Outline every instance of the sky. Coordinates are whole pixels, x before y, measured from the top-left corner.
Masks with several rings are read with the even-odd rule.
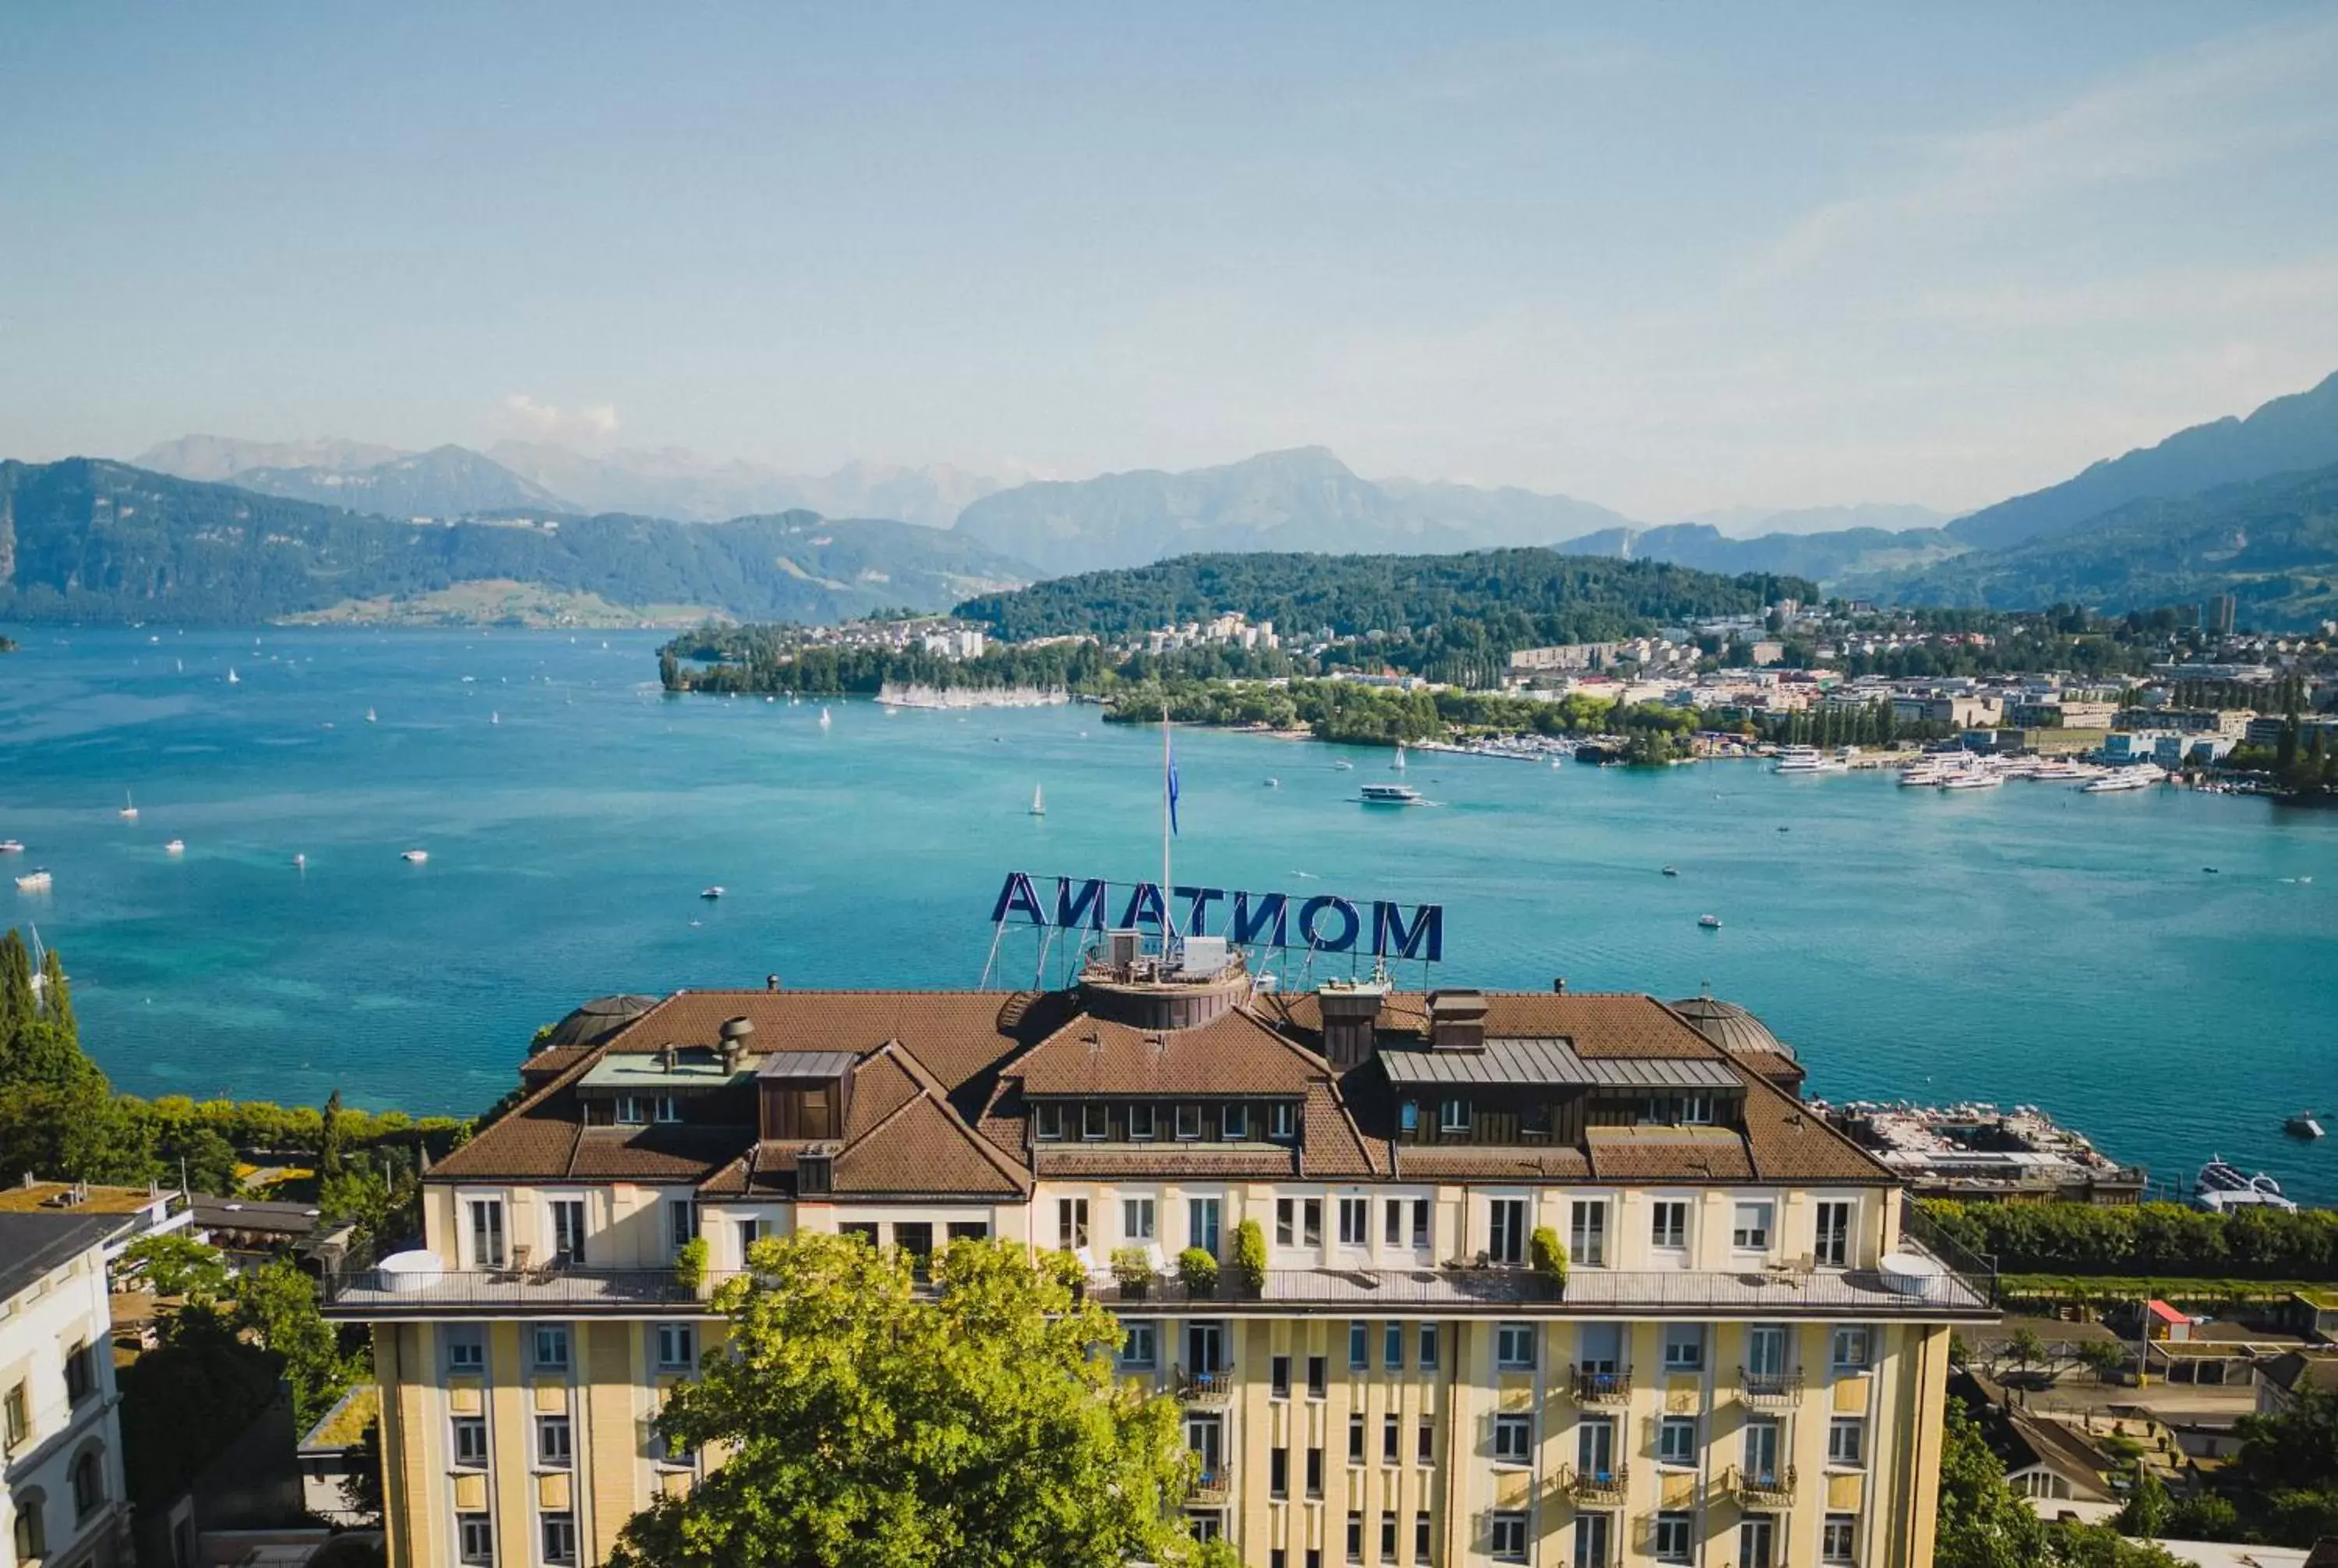
[[[1654,521],[1714,507],[1915,502],[1955,512],[2061,479],[2091,461],[2320,381],[2338,357],[2338,7],[2269,4],[1577,7],[553,5],[320,6],[250,0],[233,5],[0,6],[0,456],[125,456],[189,431],[276,440],[339,435],[407,447],[543,436],[584,446],[685,447],[820,472],[858,458],[1054,476],[1221,463],[1276,447],[1326,445],[1359,471],[1567,492]]]

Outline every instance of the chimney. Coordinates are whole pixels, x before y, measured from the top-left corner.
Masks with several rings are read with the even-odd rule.
[[[726,1070],[735,1073],[740,1069],[750,1051],[754,1026],[751,1020],[742,1015],[724,1021],[720,1029],[720,1052]]]
[[[1482,993],[1475,990],[1451,990],[1433,992],[1428,999],[1432,1048],[1440,1051],[1479,1052],[1484,1048],[1487,1004]]]
[[[1343,1071],[1361,1063],[1372,1055],[1376,1044],[1377,1022],[1386,994],[1385,987],[1371,982],[1330,982],[1320,988],[1317,996],[1321,1020],[1323,1052],[1333,1067]]]
[[[771,993],[776,993],[781,989],[780,976],[775,973],[766,975],[766,991]]]

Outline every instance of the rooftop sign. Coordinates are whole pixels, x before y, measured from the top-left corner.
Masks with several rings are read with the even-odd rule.
[[[1036,928],[1101,933],[1109,928],[1168,928],[1178,936],[1220,936],[1235,946],[1365,955],[1393,960],[1441,961],[1442,906],[1434,904],[1408,906],[1384,900],[1355,901],[1331,895],[1293,896],[1183,885],[1171,887],[1165,904],[1161,885],[1150,882],[1117,883],[1098,878],[1035,877],[1031,873],[1008,872],[997,896],[991,918],[995,926],[1024,925]]]

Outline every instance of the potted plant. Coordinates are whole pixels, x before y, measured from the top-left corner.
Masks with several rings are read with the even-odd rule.
[[[1189,1247],[1180,1253],[1178,1259],[1178,1272],[1191,1297],[1197,1299],[1205,1299],[1215,1295],[1220,1270],[1219,1263],[1213,1254],[1197,1247]]]
[[[706,1276],[709,1255],[708,1243],[702,1236],[693,1238],[677,1248],[673,1266],[676,1281],[681,1287],[693,1295],[700,1293]]]
[[[1268,1265],[1268,1250],[1262,1226],[1255,1219],[1241,1221],[1234,1230],[1233,1265],[1237,1281],[1245,1294],[1254,1298],[1262,1293]]]
[[[1144,1298],[1154,1275],[1146,1249],[1135,1246],[1124,1246],[1115,1250],[1111,1256],[1111,1270],[1125,1299],[1140,1300]]]
[[[1537,1227],[1530,1236],[1528,1250],[1531,1267],[1537,1274],[1550,1280],[1563,1298],[1567,1276],[1568,1255],[1553,1227]]]

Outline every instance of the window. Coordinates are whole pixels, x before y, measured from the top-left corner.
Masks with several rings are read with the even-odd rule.
[[[1569,1259],[1574,1266],[1604,1267],[1607,1207],[1604,1200],[1578,1200],[1572,1202],[1570,1219]]]
[[[655,1332],[655,1354],[657,1367],[668,1369],[691,1369],[695,1367],[695,1326],[688,1323],[656,1324]]]
[[[1270,1467],[1269,1485],[1271,1496],[1278,1499],[1287,1498],[1289,1490],[1289,1451],[1287,1447],[1277,1447],[1270,1451]]]
[[[1348,1463],[1351,1465],[1361,1465],[1365,1463],[1365,1416],[1361,1414],[1351,1414],[1348,1424]]]
[[[1653,1536],[1653,1552],[1658,1562],[1687,1564],[1693,1560],[1693,1517],[1685,1513],[1659,1513],[1655,1517]]]
[[[1421,1370],[1436,1370],[1439,1364],[1439,1325],[1432,1323],[1422,1323],[1420,1331],[1418,1365]]]
[[[742,1218],[736,1221],[736,1229],[739,1255],[743,1264],[756,1243],[763,1237],[763,1222],[760,1218]]]
[[[1401,1420],[1398,1416],[1390,1414],[1384,1416],[1381,1462],[1389,1466],[1401,1463]]]
[[[1363,1524],[1361,1512],[1351,1510],[1347,1515],[1346,1533],[1346,1560],[1353,1564],[1362,1563],[1363,1543]]]
[[[1871,1364],[1871,1330],[1862,1325],[1836,1328],[1832,1339],[1832,1362],[1835,1368],[1844,1370],[1862,1370]]]
[[[1643,1120],[1660,1124],[1707,1124],[1713,1121],[1713,1101],[1707,1093],[1683,1093],[1652,1095],[1646,1103]]]
[[[1276,1200],[1276,1242],[1282,1246],[1296,1246],[1296,1200],[1284,1198]]]
[[[1774,1484],[1778,1477],[1782,1425],[1775,1416],[1757,1416],[1749,1419],[1744,1429],[1743,1467],[1747,1476],[1764,1484]]]
[[[1822,1526],[1821,1562],[1830,1564],[1850,1564],[1855,1562],[1856,1515],[1848,1514],[1828,1514]]]
[[[467,1201],[471,1246],[471,1266],[477,1269],[501,1269],[506,1266],[504,1224],[504,1206],[501,1199],[475,1199]]]
[[[1467,1099],[1449,1098],[1440,1102],[1439,1129],[1441,1133],[1467,1133],[1471,1128],[1470,1104]]]
[[[567,1512],[545,1513],[540,1519],[544,1560],[547,1564],[563,1565],[577,1563],[577,1544],[574,1514]]]
[[[1405,1100],[1400,1103],[1400,1132],[1408,1134],[1417,1133],[1420,1123],[1420,1106],[1418,1101]]]
[[[1525,1562],[1527,1558],[1528,1518],[1524,1512],[1498,1512],[1491,1516],[1490,1544],[1493,1558],[1502,1562]]]
[[[473,1568],[486,1568],[494,1563],[494,1537],[490,1516],[483,1513],[466,1513],[456,1515],[459,1562]]]
[[[38,1495],[27,1494],[17,1499],[14,1533],[16,1558],[19,1563],[27,1563],[48,1554],[42,1500]]]
[[[1686,1249],[1689,1206],[1686,1201],[1663,1200],[1652,1205],[1651,1245],[1655,1249],[1677,1250]]]
[[[1153,1140],[1156,1136],[1155,1112],[1153,1104],[1133,1104],[1127,1109],[1128,1136],[1131,1141],[1141,1142]]]
[[[1390,1199],[1385,1201],[1384,1245],[1392,1248],[1402,1246],[1405,1237],[1404,1200]]]
[[[71,1472],[71,1482],[77,1524],[85,1524],[104,1504],[106,1495],[103,1457],[99,1450],[93,1448],[84,1451],[74,1460]]]
[[[948,1241],[953,1243],[963,1240],[986,1240],[989,1234],[988,1221],[974,1220],[970,1221],[951,1221],[948,1223],[946,1234]]]
[[[1223,1108],[1221,1135],[1223,1141],[1245,1140],[1249,1137],[1249,1106],[1244,1103],[1230,1103]]]
[[[467,1468],[484,1467],[488,1462],[488,1436],[486,1421],[484,1416],[457,1416],[452,1418],[452,1446],[456,1465]]]
[[[1058,1141],[1064,1137],[1064,1107],[1058,1103],[1042,1102],[1033,1106],[1034,1137],[1039,1141]]]
[[[1384,1563],[1393,1563],[1396,1560],[1399,1518],[1393,1510],[1383,1512],[1380,1516],[1379,1541],[1379,1560]]]
[[[672,1247],[677,1251],[699,1236],[697,1210],[692,1200],[671,1200],[668,1205]]]
[[[1517,1265],[1525,1262],[1527,1203],[1522,1200],[1493,1200],[1489,1204],[1489,1257],[1497,1264]]]
[[[1184,1140],[1199,1140],[1202,1131],[1202,1108],[1196,1103],[1179,1103],[1174,1110],[1174,1128],[1176,1139]]]
[[[1732,1246],[1740,1250],[1764,1251],[1770,1249],[1774,1210],[1773,1203],[1763,1201],[1739,1202],[1735,1205],[1732,1236]]]
[[[1400,1371],[1404,1363],[1404,1335],[1402,1323],[1392,1320],[1384,1325],[1382,1361],[1385,1370]]]
[[[1703,1325],[1674,1323],[1665,1326],[1663,1353],[1665,1368],[1668,1371],[1691,1371],[1702,1369],[1704,1364],[1704,1328]]]
[[[1155,1239],[1155,1200],[1150,1198],[1131,1198],[1123,1200],[1123,1240],[1132,1244],[1153,1242]]]
[[[1504,1414],[1495,1416],[1493,1433],[1493,1458],[1497,1465],[1524,1465],[1530,1463],[1532,1445],[1532,1419],[1530,1416]]]
[[[541,1468],[565,1469],[571,1465],[573,1455],[573,1436],[570,1417],[565,1415],[546,1415],[536,1417],[536,1462]]]
[[[1821,1265],[1838,1268],[1849,1266],[1853,1205],[1846,1201],[1825,1201],[1816,1205],[1816,1230],[1813,1258]]]
[[[838,1229],[840,1236],[859,1239],[874,1250],[878,1243],[879,1225],[874,1221],[861,1222],[840,1222]]]
[[[1657,1435],[1657,1457],[1659,1465],[1686,1466],[1693,1466],[1697,1463],[1698,1436],[1698,1421],[1695,1416],[1666,1416],[1660,1418]]]
[[[1296,1106],[1287,1102],[1276,1102],[1270,1106],[1269,1118],[1269,1137],[1278,1141],[1288,1141],[1295,1136]]]
[[[1414,1515],[1414,1534],[1413,1554],[1416,1563],[1427,1564],[1431,1552],[1431,1526],[1430,1514],[1426,1511],[1419,1511]]]
[[[1220,1230],[1221,1200],[1214,1198],[1189,1199],[1189,1223],[1188,1244],[1216,1256],[1220,1249]]]
[[[1369,1247],[1369,1200],[1361,1198],[1342,1198],[1338,1200],[1339,1238],[1341,1245],[1350,1247]]]
[[[1121,1355],[1122,1366],[1131,1368],[1153,1368],[1157,1363],[1157,1325],[1151,1322],[1129,1322]]]
[[[1412,1200],[1411,1230],[1411,1245],[1415,1250],[1427,1250],[1430,1246],[1430,1200],[1423,1198]]]
[[[1496,1339],[1496,1359],[1498,1370],[1531,1370],[1536,1364],[1534,1326],[1523,1323],[1504,1323],[1498,1326]]]
[[[1435,1423],[1430,1417],[1421,1417],[1417,1427],[1416,1461],[1425,1466],[1434,1465],[1435,1436]]]
[[[1305,1485],[1307,1495],[1313,1498],[1321,1498],[1323,1494],[1323,1449],[1320,1446],[1311,1446],[1307,1450]]]
[[[1291,1387],[1292,1358],[1289,1355],[1277,1355],[1271,1357],[1271,1396],[1278,1398],[1288,1398]]]
[[[455,1324],[444,1328],[447,1369],[452,1373],[482,1373],[485,1367],[485,1345],[482,1327],[475,1324]]]
[[[1747,1328],[1744,1371],[1753,1377],[1772,1377],[1783,1376],[1787,1372],[1787,1338],[1785,1328],[1776,1326],[1755,1326]]]
[[[1855,1468],[1865,1464],[1865,1422],[1862,1417],[1838,1417],[1830,1419],[1827,1455],[1829,1465]]]
[[[1086,1249],[1089,1245],[1088,1224],[1088,1200],[1084,1198],[1064,1198],[1058,1200],[1058,1244],[1061,1250],[1071,1251]]]
[[[64,1358],[64,1372],[69,1405],[77,1405],[94,1392],[96,1387],[95,1365],[90,1346],[84,1343],[75,1346]]]
[[[533,1366],[539,1371],[565,1371],[570,1364],[570,1335],[565,1325],[541,1324],[535,1327],[532,1338]]]
[[[1361,1371],[1369,1368],[1369,1324],[1362,1320],[1351,1320],[1349,1332],[1349,1364],[1351,1370]]]
[[[1084,1140],[1100,1141],[1108,1137],[1110,1130],[1109,1105],[1100,1102],[1087,1102],[1082,1105],[1082,1136]]]
[[[8,1450],[13,1451],[24,1444],[30,1436],[30,1411],[28,1385],[21,1381],[7,1390],[5,1400],[5,1443]]]
[[[1310,1398],[1321,1398],[1325,1396],[1328,1378],[1327,1357],[1321,1356],[1310,1356],[1307,1364],[1308,1392]]]

